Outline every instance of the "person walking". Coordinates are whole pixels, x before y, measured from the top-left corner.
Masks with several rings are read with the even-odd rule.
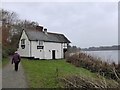
[[[21,60],[21,58],[19,54],[16,52],[18,51],[16,51],[13,56],[12,59],[12,65],[14,62],[15,66],[14,64],[15,68],[14,66],[15,71],[18,71],[18,66]]]

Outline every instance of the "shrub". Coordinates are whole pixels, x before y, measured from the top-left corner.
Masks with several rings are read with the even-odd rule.
[[[79,52],[81,53],[77,53],[72,55],[68,55],[66,59],[66,61],[76,66],[77,67],[82,67],[87,69],[91,71],[92,72],[96,72],[100,74],[101,75],[105,74],[104,75],[105,77],[111,79],[118,80],[116,77],[117,74],[119,78],[120,76],[120,69],[119,71],[120,65],[117,65],[114,63],[111,64],[102,60],[101,58],[93,57],[89,55],[88,55],[85,53]],[[114,72],[113,69],[114,67],[116,71],[115,70]],[[116,76],[115,73],[115,72],[116,72]]]
[[[14,54],[14,53],[16,49],[13,47],[9,47],[3,46],[2,49],[2,57],[5,58],[9,56],[10,55]]]
[[[5,58],[9,55],[8,54],[7,52],[8,52],[6,48],[6,47],[3,46],[2,51],[2,57]]]
[[[85,88],[83,89],[88,90],[92,88],[93,89],[98,88],[96,89],[100,88],[98,89],[100,90],[104,88],[118,88],[118,83],[107,82],[103,80],[100,81],[96,80],[92,80],[91,78],[87,78],[75,75],[71,76],[69,76],[62,78],[60,78],[60,81],[64,84],[62,85],[66,88],[80,88],[78,89],[82,88],[80,89]]]
[[[2,57],[5,58],[8,56],[8,55],[4,49],[2,52]]]

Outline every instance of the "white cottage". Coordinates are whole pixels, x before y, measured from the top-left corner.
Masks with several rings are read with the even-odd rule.
[[[64,55],[67,50],[68,44],[71,42],[62,34],[47,32],[47,29],[44,29],[43,31],[43,27],[39,26],[37,26],[35,30],[31,30],[25,29],[22,31],[22,35],[21,35],[19,43],[18,52],[22,58],[23,57],[35,58],[42,59],[59,59],[64,58]]]

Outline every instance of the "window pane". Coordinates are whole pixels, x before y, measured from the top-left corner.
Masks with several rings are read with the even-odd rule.
[[[39,41],[39,45],[42,46],[43,46],[43,41]]]
[[[25,43],[25,39],[22,39],[21,42],[22,45],[26,44]]]

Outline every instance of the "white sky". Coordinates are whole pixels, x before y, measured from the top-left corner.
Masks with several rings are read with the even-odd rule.
[[[51,32],[57,32],[65,34],[72,43],[72,45],[75,45],[82,48],[86,47],[95,46],[113,45],[118,44],[118,3],[116,2],[17,2],[19,3],[11,2],[5,2],[3,3],[2,4],[2,8],[8,10],[16,12],[19,16],[20,19],[25,19],[38,22],[39,24],[44,26]],[[3,1],[5,0],[1,0]]]

